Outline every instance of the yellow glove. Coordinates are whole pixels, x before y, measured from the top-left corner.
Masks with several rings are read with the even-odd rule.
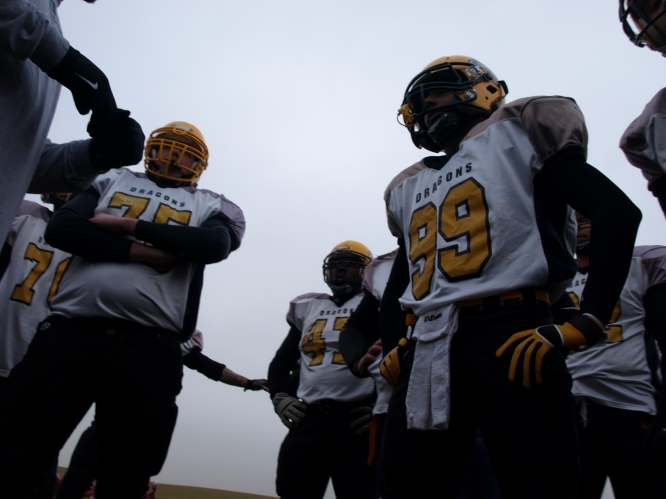
[[[401,371],[400,360],[403,357],[405,349],[408,344],[407,338],[401,338],[399,341],[398,346],[389,352],[383,359],[380,364],[380,371],[383,376],[391,387],[394,388],[398,380],[399,375]]]
[[[511,346],[515,345],[510,365],[508,377],[511,381],[515,380],[517,367],[521,356],[524,352],[523,365],[523,387],[530,388],[530,373],[533,368],[537,383],[541,385],[543,377],[543,360],[547,353],[554,349],[563,347],[573,350],[584,350],[607,337],[602,325],[592,314],[577,314],[570,321],[562,325],[548,325],[537,328],[516,333],[509,338],[496,352],[496,357],[501,357]]]

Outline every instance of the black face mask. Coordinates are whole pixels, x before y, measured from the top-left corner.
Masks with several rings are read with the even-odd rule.
[[[451,109],[442,113],[434,123],[428,127],[427,136],[435,143],[443,147],[447,138],[452,135],[457,128],[460,122],[463,121],[459,112],[455,109]]]

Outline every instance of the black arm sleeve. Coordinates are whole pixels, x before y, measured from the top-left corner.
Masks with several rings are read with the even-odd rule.
[[[183,364],[190,369],[194,370],[215,381],[220,381],[223,371],[226,366],[215,361],[206,356],[199,348],[195,348],[183,357]]]
[[[658,177],[649,184],[649,189],[658,200],[663,212],[666,216],[666,175]]]
[[[94,214],[100,195],[91,187],[83,193],[77,196],[58,210],[48,223],[45,233],[45,239],[52,246],[72,254],[91,260],[102,261],[125,262],[129,261],[129,253],[132,242],[120,236],[108,233],[90,221]]]
[[[290,385],[289,381],[291,369],[293,365],[300,357],[299,344],[301,336],[301,331],[292,326],[287,336],[278,350],[268,369],[268,383],[272,399],[276,394],[281,392],[288,393]]]
[[[365,354],[370,346],[379,339],[379,301],[371,293],[365,292],[364,297],[351,315],[339,336],[339,349],[348,367],[355,376],[361,377],[356,368],[358,362]]]
[[[171,254],[179,256],[188,261],[207,264],[218,262],[225,259],[229,255],[231,247],[231,230],[226,222],[218,217],[210,217],[199,227],[180,225],[159,224],[140,220],[137,224],[134,235],[139,240],[149,242],[159,249]]]
[[[644,305],[646,316],[645,323],[646,327],[654,336],[662,353],[661,360],[662,386],[662,391],[660,401],[661,413],[666,409],[666,397],[664,392],[666,388],[666,349],[666,282],[652,287],[648,290],[644,298]]]
[[[554,324],[563,324],[567,322],[575,315],[579,313],[570,295],[565,292],[555,303],[551,304],[552,315]]]
[[[399,248],[380,304],[379,319],[379,328],[384,357],[394,348],[398,345],[398,341],[406,335],[407,328],[405,323],[406,317],[406,313],[401,307],[399,300],[409,283],[410,277],[407,259],[404,239],[398,239]]]
[[[542,170],[535,178],[535,185],[540,182],[543,189],[555,198],[562,199],[575,210],[591,220],[593,225],[591,236],[589,255],[590,259],[589,274],[580,305],[581,312],[592,314],[605,324],[608,322],[626,280],[630,266],[636,234],[641,218],[641,212],[621,190],[599,171],[585,162],[582,151],[576,148],[569,148],[556,154],[547,161]]]
[[[1,280],[9,264],[11,259],[11,255],[12,247],[6,242],[5,242],[0,253],[0,280]]]

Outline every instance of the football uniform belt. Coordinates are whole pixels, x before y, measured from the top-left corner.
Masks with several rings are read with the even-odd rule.
[[[489,306],[504,305],[506,301],[514,300],[518,300],[518,304],[528,303],[536,300],[550,304],[549,294],[544,290],[537,288],[525,288],[507,291],[495,296],[468,300],[458,301],[458,307],[463,308],[473,306]]]

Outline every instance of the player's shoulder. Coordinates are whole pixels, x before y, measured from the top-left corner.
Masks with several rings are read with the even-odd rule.
[[[666,246],[656,245],[645,245],[641,246],[635,246],[633,253],[633,257],[638,258],[644,261],[657,261],[666,262]]]
[[[366,274],[371,273],[377,268],[386,264],[392,264],[395,259],[398,252],[398,247],[396,249],[388,253],[383,254],[376,257],[367,265],[365,270]]]
[[[217,205],[217,209],[214,215],[222,217],[229,225],[233,231],[236,238],[237,243],[233,249],[237,249],[244,235],[246,224],[244,214],[241,208],[222,194],[210,190],[187,186],[180,188],[195,196],[202,196],[206,198]]]
[[[324,302],[331,301],[331,297],[329,294],[312,292],[299,295],[290,301],[290,304],[297,305],[301,305],[314,302]]]
[[[574,146],[582,149],[586,153],[588,137],[584,116],[582,112],[573,98],[561,96],[536,96],[518,99],[501,107],[488,118],[474,127],[463,140],[463,142],[481,134],[493,126],[509,120],[520,123],[543,161],[566,147]]]
[[[112,169],[102,174],[98,175],[92,183],[92,187],[99,192],[102,192],[112,185],[119,181],[130,181],[134,179],[147,179],[146,173],[133,171],[128,168],[124,167],[122,168]]]
[[[406,180],[417,175],[422,171],[427,168],[424,158],[406,168],[393,178],[385,190],[384,197],[386,203],[388,204],[392,193],[396,188]]]
[[[362,286],[364,290],[372,291],[372,289],[376,270],[384,265],[388,264],[392,265],[398,250],[397,249],[392,252],[377,256],[366,266],[364,273],[364,277]]]
[[[27,200],[23,200],[16,215],[16,218],[26,216],[42,220],[48,222],[52,216],[53,212],[47,208],[37,203]]]

